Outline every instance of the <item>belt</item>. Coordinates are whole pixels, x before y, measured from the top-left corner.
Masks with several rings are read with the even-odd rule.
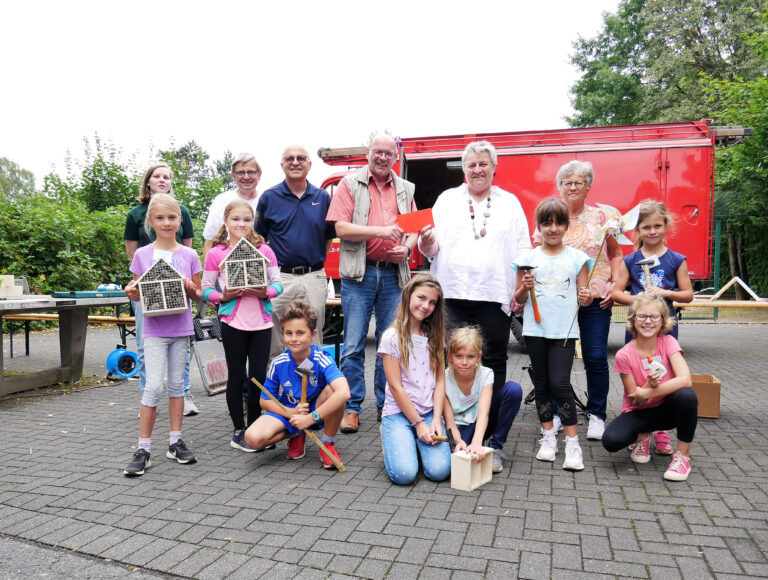
[[[319,263],[314,265],[290,266],[280,266],[280,272],[295,275],[301,275],[306,274],[317,271],[323,269],[324,265],[323,263]]]
[[[367,267],[368,266],[380,268],[397,268],[399,264],[385,261],[378,261],[366,260]]]

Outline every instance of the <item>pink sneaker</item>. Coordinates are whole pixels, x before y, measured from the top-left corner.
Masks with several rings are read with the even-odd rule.
[[[658,431],[653,433],[654,441],[655,453],[658,455],[672,455],[673,451],[670,435],[667,431]]]
[[[664,475],[664,480],[675,481],[686,481],[691,471],[690,458],[684,456],[678,452],[674,454],[672,461]]]
[[[293,460],[297,460],[303,458],[305,455],[305,446],[306,434],[302,432],[297,436],[289,439],[288,443],[287,458]]]
[[[631,452],[630,458],[634,463],[643,464],[650,462],[650,438],[643,441],[639,441],[630,446]]]

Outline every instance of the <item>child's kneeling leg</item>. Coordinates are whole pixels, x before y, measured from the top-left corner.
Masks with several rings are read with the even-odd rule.
[[[269,415],[261,415],[246,431],[244,437],[246,444],[252,449],[261,450],[282,440],[287,437],[287,432],[283,423],[278,419]]]
[[[408,420],[403,413],[383,417],[380,429],[382,441],[382,446],[386,471],[392,482],[398,485],[411,485],[418,475],[418,459],[415,434]]]

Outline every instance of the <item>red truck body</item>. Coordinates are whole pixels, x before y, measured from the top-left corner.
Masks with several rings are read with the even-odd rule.
[[[415,199],[418,209],[430,208],[443,190],[460,185],[464,180],[460,160],[462,151],[469,142],[483,139],[493,144],[499,154],[494,184],[519,197],[533,233],[535,208],[542,199],[558,194],[555,179],[557,170],[564,164],[575,159],[592,162],[594,169],[594,180],[587,199],[589,206],[599,202],[612,206],[625,213],[644,199],[660,200],[677,217],[674,231],[667,235],[668,246],[686,256],[691,279],[711,279],[715,133],[706,120],[695,122],[567,129],[544,131],[474,134],[400,139],[400,156],[393,170],[416,185]],[[322,185],[332,194],[339,181],[354,168],[366,163],[364,147],[343,149],[321,149],[318,154],[329,165],[346,167],[346,171],[329,176]],[[338,244],[335,244],[326,261],[326,273],[333,278],[338,278]],[[422,264],[421,256],[416,253],[411,265],[414,270]],[[626,254],[632,250],[632,246],[622,246]]]

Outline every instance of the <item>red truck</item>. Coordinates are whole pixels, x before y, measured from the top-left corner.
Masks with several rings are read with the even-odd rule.
[[[714,171],[716,129],[703,120],[694,122],[566,129],[558,130],[476,134],[399,139],[400,156],[393,170],[415,184],[415,201],[419,210],[431,207],[441,192],[462,183],[461,153],[469,142],[486,139],[496,147],[498,162],[494,184],[518,196],[533,232],[534,207],[544,198],[558,193],[554,180],[557,171],[563,164],[575,159],[590,161],[594,167],[594,180],[586,203],[593,205],[598,202],[610,205],[624,213],[646,198],[662,201],[677,217],[676,230],[669,237],[669,246],[686,256],[692,280],[706,280],[711,278]],[[354,168],[366,163],[364,147],[340,149],[323,148],[317,153],[326,164],[346,167],[344,171],[329,176],[322,185],[332,194],[340,180]],[[338,243],[326,260],[326,271],[331,278],[338,279]],[[412,269],[420,268],[422,261],[417,251],[412,259]],[[627,253],[633,249],[629,246],[622,246]]]

